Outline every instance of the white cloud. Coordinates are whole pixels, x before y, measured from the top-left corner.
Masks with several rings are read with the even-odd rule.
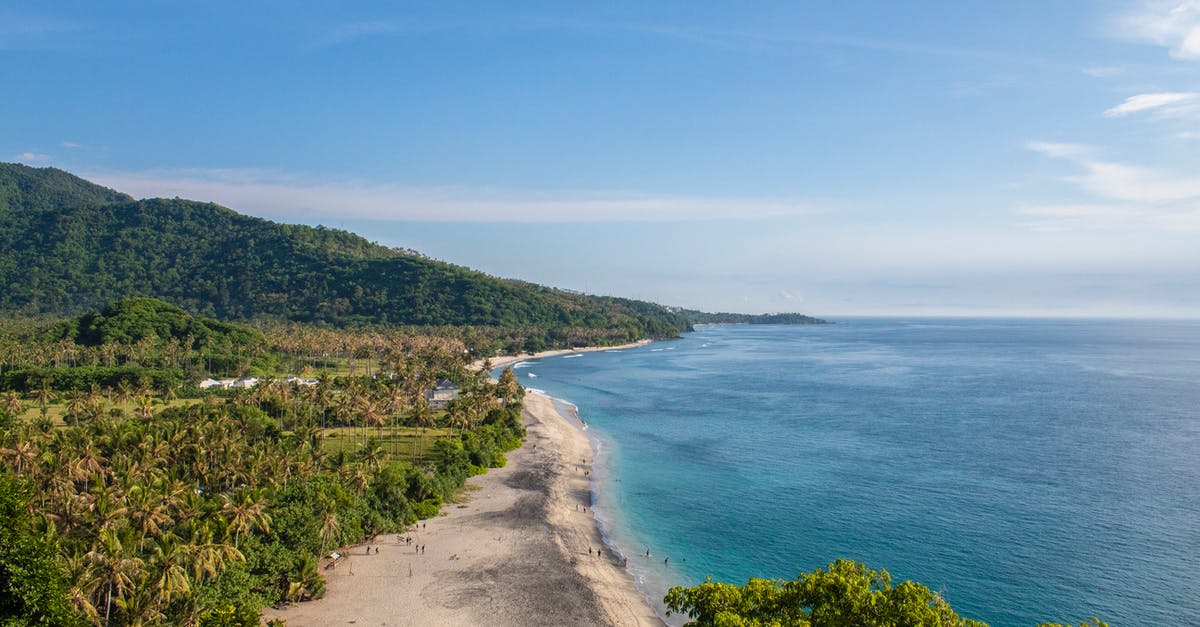
[[[1083,157],[1091,154],[1095,151],[1091,147],[1079,144],[1058,142],[1030,141],[1025,145],[1028,149],[1045,154],[1052,157],[1061,158]]]
[[[315,182],[309,177],[254,170],[157,170],[144,172],[96,172],[83,174],[86,178],[138,197],[178,197],[215,202],[249,214],[292,220],[351,218],[391,221],[591,223],[598,222],[661,222],[703,220],[750,220],[815,213],[815,208],[802,203],[769,199],[707,198],[616,192],[556,192],[456,187],[415,187],[347,181]]]
[[[1028,226],[1041,230],[1059,230],[1067,228],[1143,228],[1173,230],[1200,230],[1200,177],[1174,175],[1144,167],[1095,159],[1089,152],[1072,149],[1054,148],[1064,145],[1030,141],[1028,147],[1032,150],[1076,164],[1083,172],[1063,179],[1094,199],[1086,203],[1039,206],[1021,209],[1018,213],[1035,218]]]
[[[1181,59],[1200,60],[1200,0],[1144,0],[1138,2],[1136,9],[1117,18],[1114,25],[1114,33],[1121,37],[1148,42],[1168,48],[1172,56]]]
[[[75,142],[69,141],[64,141],[60,143],[64,147],[70,149],[76,149],[83,148],[83,145]]]
[[[1124,73],[1124,68],[1112,66],[1100,66],[1096,67],[1083,68],[1082,72],[1087,75],[1096,78],[1108,78],[1120,75]]]
[[[1176,134],[1177,139],[1190,140],[1200,140],[1200,132],[1184,131]]]
[[[346,23],[336,26],[323,37],[320,43],[324,45],[334,45],[370,36],[396,33],[399,29],[394,22],[381,20]]]
[[[1028,148],[1052,157],[1066,159],[1083,167],[1084,173],[1064,179],[1097,196],[1115,200],[1154,203],[1200,199],[1200,178],[1172,176],[1147,168],[1094,159],[1091,150],[1079,145],[1033,141],[1027,144]]]
[[[1126,231],[1132,228],[1178,231],[1200,231],[1200,209],[1160,210],[1148,210],[1143,207],[1120,204],[1065,204],[1035,206],[1023,208],[1018,212],[1032,219],[1025,225],[1039,231],[1092,230],[1119,230]]]
[[[1196,111],[1197,105],[1200,101],[1200,92],[1162,92],[1156,93],[1140,94],[1127,98],[1120,104],[1104,111],[1103,115],[1107,117],[1121,117],[1140,112],[1153,111],[1166,115],[1181,115]]]
[[[29,164],[38,163],[45,163],[53,161],[54,157],[47,154],[32,152],[24,152],[12,157],[13,161]]]
[[[1084,160],[1078,163],[1086,169],[1086,174],[1065,179],[1098,196],[1116,200],[1150,203],[1158,203],[1196,199],[1200,199],[1200,178],[1175,177],[1146,168],[1116,163]]]

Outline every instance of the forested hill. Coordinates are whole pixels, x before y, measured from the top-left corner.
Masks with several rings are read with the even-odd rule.
[[[604,330],[604,341],[674,336],[690,326],[686,318],[653,303],[617,298],[589,296],[491,276],[427,258],[413,252],[383,247],[346,231],[278,223],[246,216],[215,204],[177,199],[135,199],[53,168],[38,169],[18,164],[0,164],[0,312],[14,315],[82,313],[123,298],[141,296],[161,298],[196,313],[221,319],[269,318],[343,326],[361,324],[464,325],[552,329],[568,328]]]
[[[728,313],[708,313],[694,310],[682,309],[673,310],[684,317],[693,324],[827,324],[826,320],[797,313],[750,314]]]

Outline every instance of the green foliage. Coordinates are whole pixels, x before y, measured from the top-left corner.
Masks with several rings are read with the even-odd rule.
[[[823,627],[892,627],[900,625],[919,625],[933,627],[986,627],[983,623],[959,617],[941,597],[920,584],[908,581],[892,586],[890,575],[885,570],[875,571],[862,564],[847,560],[837,560],[826,569],[816,569],[791,581],[752,579],[744,586],[708,581],[693,588],[673,587],[664,598],[670,612],[686,614],[694,620],[688,625],[749,626],[788,625]]]
[[[152,298],[128,298],[111,304],[100,311],[88,313],[63,331],[76,330],[75,341],[82,345],[97,346],[105,343],[130,344],[149,339],[158,345],[172,339],[186,344],[186,348],[193,349],[212,344],[238,346],[246,350],[262,349],[266,342],[262,334],[250,328],[192,315],[181,308],[161,300]]]
[[[12,390],[29,393],[39,389],[44,385],[53,390],[87,390],[93,387],[114,389],[124,386],[135,389],[144,385],[156,389],[180,386],[183,382],[184,370],[176,368],[166,369],[131,366],[78,366],[74,367],[21,367],[9,369],[0,373],[0,391]]]
[[[1109,627],[1107,623],[1097,618],[1093,617],[1090,621],[1084,621],[1079,623],[1078,627]],[[1057,623],[1050,623],[1040,623],[1037,627],[1073,627],[1070,625],[1061,624]]]
[[[0,475],[0,539],[0,625],[15,627],[40,625],[57,626],[81,625],[69,603],[67,574],[57,563],[58,544],[56,540],[36,530],[29,508],[30,493],[5,473]]]
[[[385,248],[345,231],[275,223],[241,215],[213,204],[176,199],[133,200],[56,170],[11,165],[0,168],[0,206],[15,209],[0,212],[0,297],[0,311],[23,314],[82,312],[125,297],[148,296],[165,299],[190,311],[226,320],[261,318],[346,325],[378,324],[484,326],[520,329],[504,345],[537,350],[581,341],[606,344],[648,337],[672,337],[689,327],[686,319],[660,306],[626,299],[588,296],[495,277],[422,257],[412,251]],[[104,314],[77,330],[92,342],[107,336],[118,342],[152,334],[160,339],[178,330],[141,322],[168,314],[159,308],[151,312],[135,301],[123,322],[113,325]]]
[[[797,313],[751,314],[725,313],[709,313],[693,310],[681,309],[675,310],[693,324],[827,324],[825,320]]]

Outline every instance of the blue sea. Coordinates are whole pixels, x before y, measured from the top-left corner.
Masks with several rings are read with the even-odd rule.
[[[928,319],[850,319],[819,326],[714,326],[638,348],[524,362],[516,370],[523,384],[575,405],[600,451],[593,487],[594,506],[609,543],[624,555],[646,594],[660,600],[667,587],[713,579],[743,584],[749,577],[790,578],[844,556],[939,590],[959,614],[1004,627],[1099,617],[1115,626],[1200,625],[1200,321]]]

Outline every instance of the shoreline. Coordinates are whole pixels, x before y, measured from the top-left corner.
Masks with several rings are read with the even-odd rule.
[[[522,447],[508,454],[508,465],[469,479],[461,501],[444,505],[442,513],[406,533],[381,535],[372,544],[378,551],[368,556],[364,545],[346,548],[347,559],[331,571],[321,561],[328,592],[322,599],[264,611],[265,619],[284,618],[290,627],[355,623],[382,625],[546,625],[579,624],[659,626],[664,624],[619,558],[605,545],[591,507],[590,473],[595,452],[584,430],[559,413],[547,395],[527,392],[523,414],[528,436]],[[413,547],[397,539],[411,535],[414,544],[426,546],[425,553],[415,553]]]
[[[579,354],[591,352],[623,350],[648,345],[655,340],[645,339],[640,341],[620,345],[583,347],[568,349],[560,349],[530,353],[523,353],[516,355],[507,355],[490,358],[492,369],[501,368],[523,361],[572,354]],[[475,360],[471,366],[475,369],[482,369],[485,359]]]

